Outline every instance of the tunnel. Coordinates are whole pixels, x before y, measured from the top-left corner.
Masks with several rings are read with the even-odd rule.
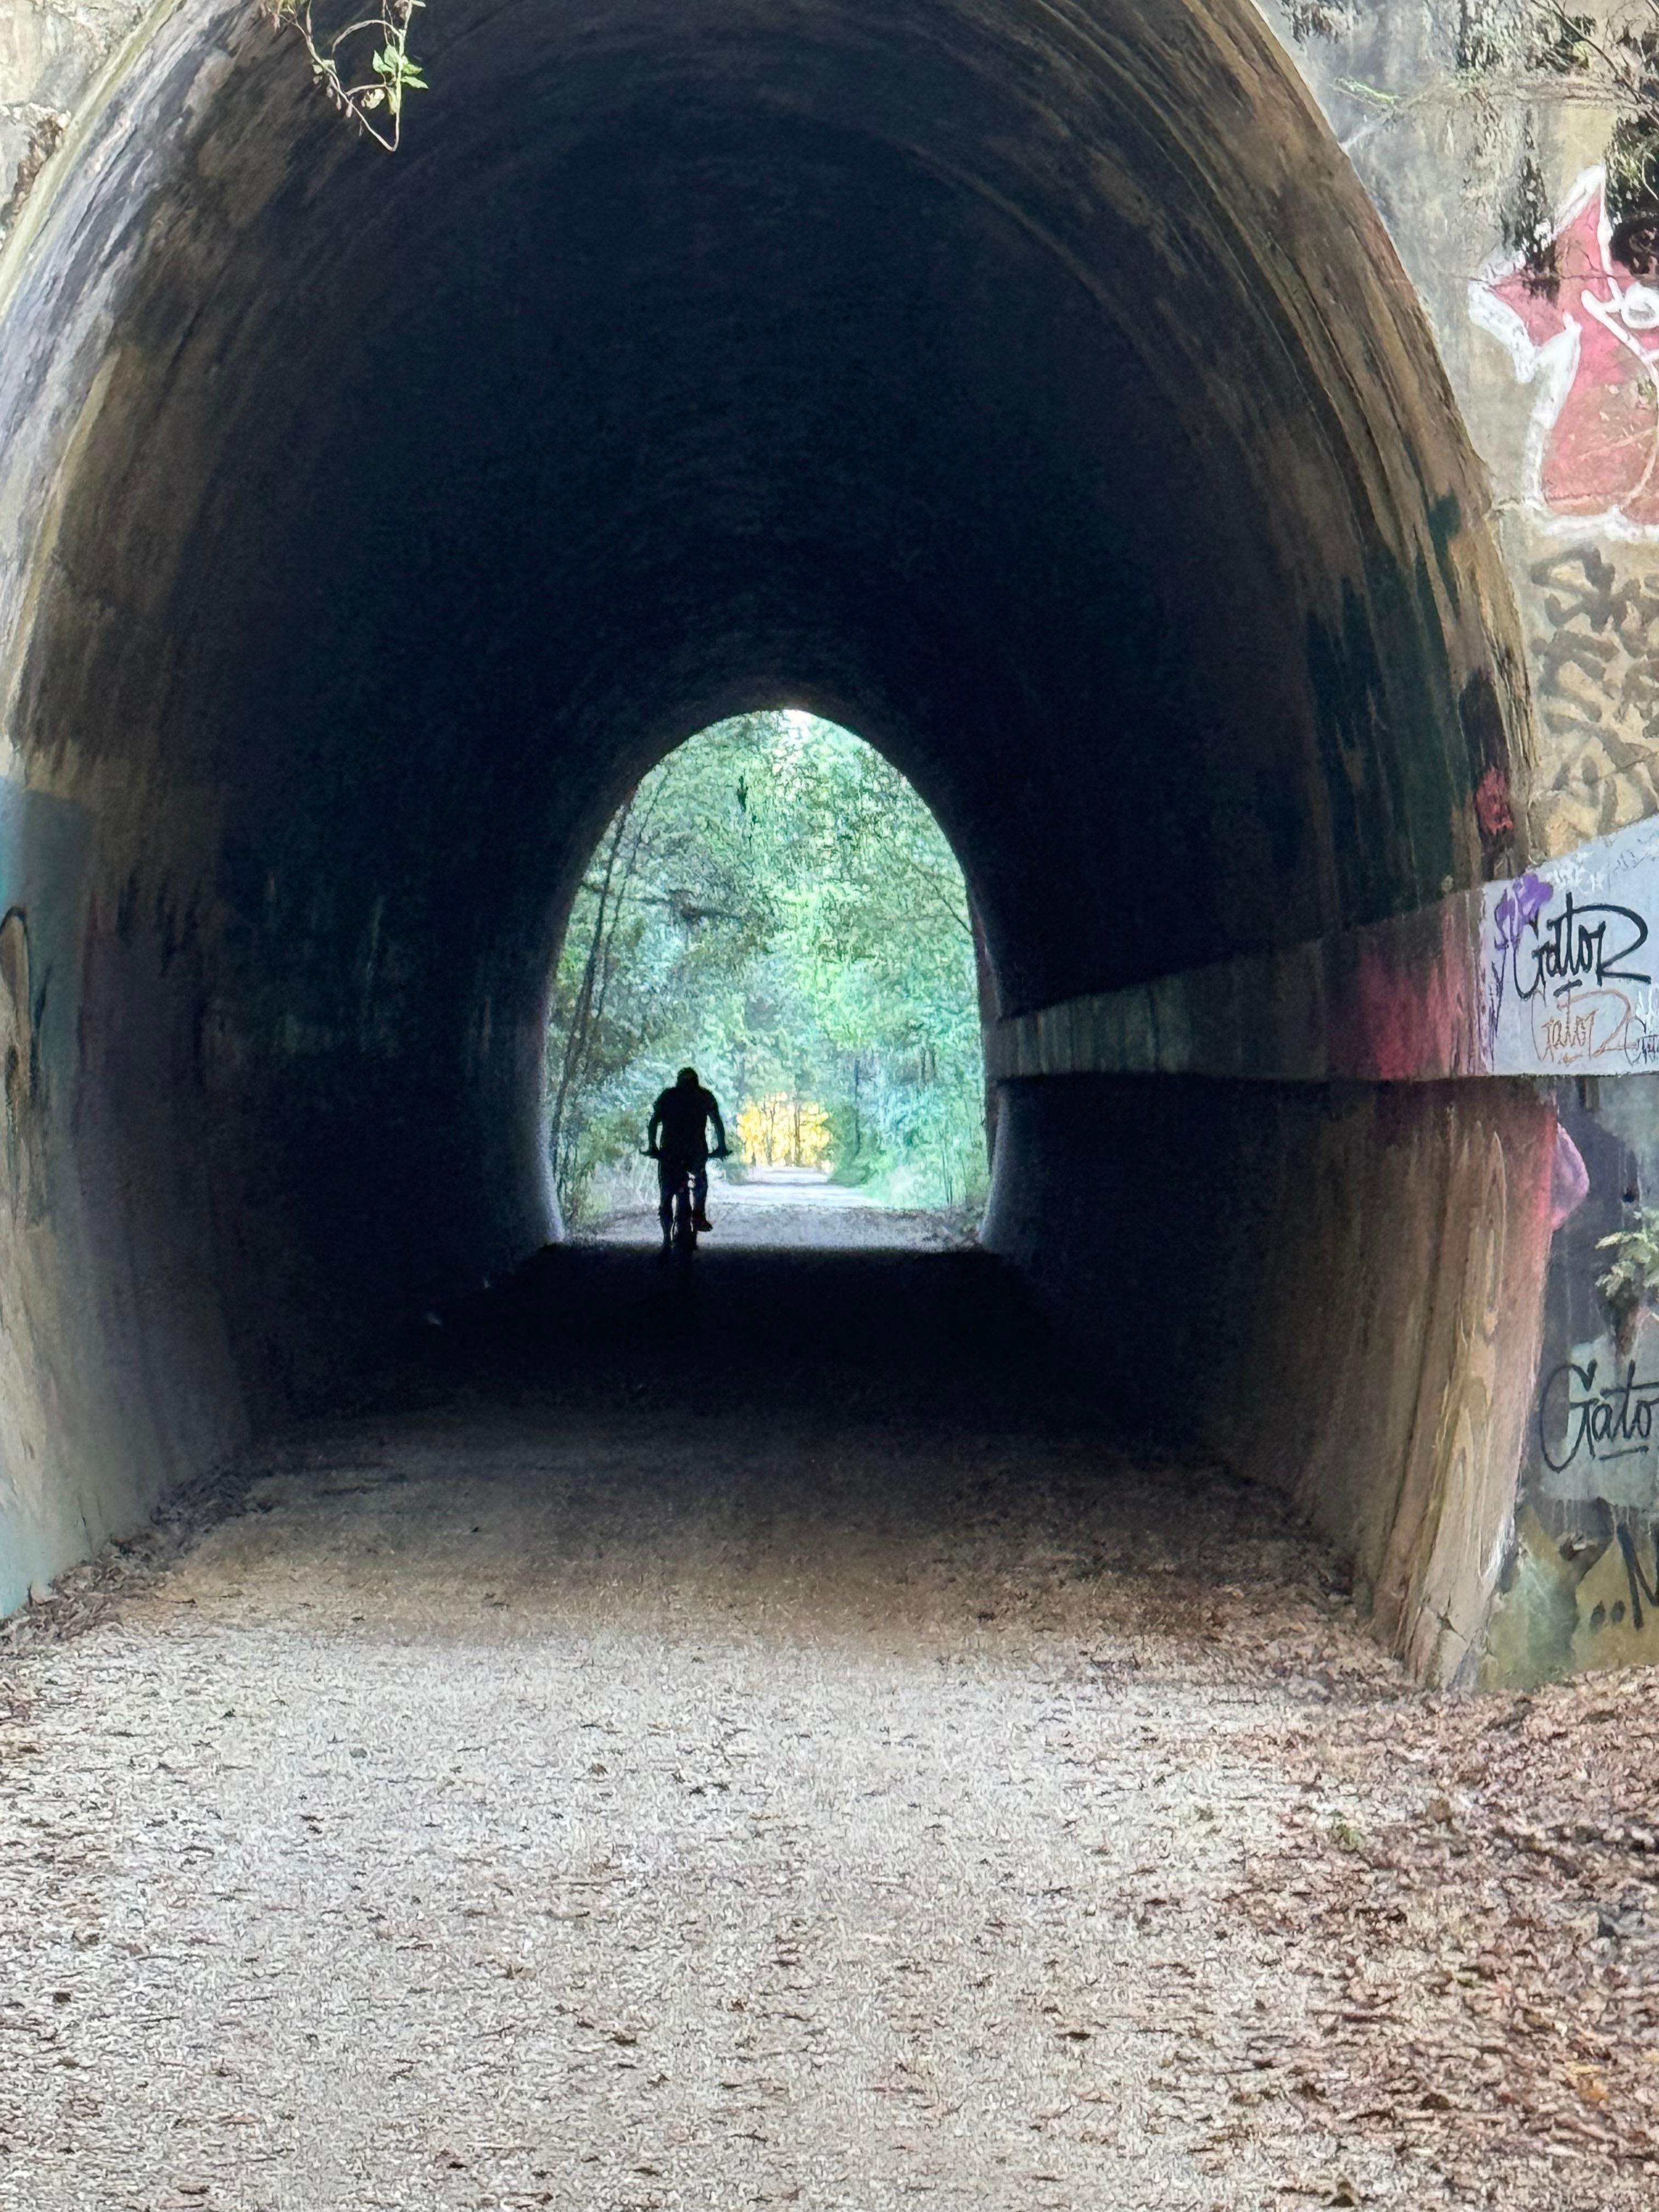
[[[988,947],[994,1027],[1168,975],[1310,976],[1278,957],[1397,924],[1431,939],[1449,899],[1522,866],[1531,712],[1485,490],[1416,300],[1348,163],[1247,0],[433,0],[412,40],[429,80],[387,156],[328,108],[299,51],[240,3],[163,10],[114,66],[9,241],[0,299],[0,1023],[6,1026],[0,1557],[7,1605],[293,1408],[320,1400],[411,1317],[507,1273],[555,1236],[539,1087],[550,972],[577,875],[621,794],[693,731],[752,707],[799,705],[857,731],[913,780],[959,854]],[[987,1243],[1049,1300],[1085,1371],[1139,1425],[1287,1489],[1354,1560],[1383,1634],[1425,1675],[1467,1673],[1503,1566],[1544,1262],[1552,1109],[1522,1082],[1395,1079],[1382,1060],[1355,1071],[1133,1073],[1105,1063],[1004,1079]],[[1352,1018],[1398,1027],[1426,988],[1404,960]],[[1302,1018],[1240,983],[1236,1022]]]

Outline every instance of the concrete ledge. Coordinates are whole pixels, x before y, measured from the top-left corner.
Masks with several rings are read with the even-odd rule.
[[[1284,1082],[1437,1082],[1474,1077],[1637,1075],[1659,1067],[1659,825],[1647,821],[1511,879],[1475,888],[1409,915],[1270,953],[1215,963],[1124,989],[1075,999],[999,1022],[986,1031],[987,1072],[994,1081],[1086,1073],[1191,1075]]]

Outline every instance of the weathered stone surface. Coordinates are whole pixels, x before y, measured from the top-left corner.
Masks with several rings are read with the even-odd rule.
[[[1659,693],[1658,344],[1641,276],[1629,267],[1606,203],[1607,149],[1631,104],[1609,97],[1605,68],[1553,73],[1492,52],[1492,33],[1525,32],[1528,9],[1426,8],[1412,0],[1369,0],[1317,12],[1270,0],[1267,9],[1383,218],[1429,317],[1464,420],[1489,471],[1506,566],[1521,608],[1540,722],[1540,768],[1527,803],[1534,851],[1556,854],[1659,810],[1654,707]],[[1530,275],[1524,257],[1540,222],[1542,250]]]
[[[8,1096],[3,1597],[21,1589],[442,1295],[511,1262],[550,1231],[538,1087],[548,974],[569,890],[618,793],[671,744],[721,711],[798,700],[862,730],[911,775],[957,845],[981,915],[997,1003],[1012,1015],[1413,915],[1525,863],[1533,743],[1522,641],[1472,453],[1429,329],[1376,211],[1267,28],[1242,0],[1101,0],[1063,12],[1014,0],[584,0],[555,9],[445,0],[421,24],[433,88],[395,160],[355,141],[246,6],[193,0],[165,15],[41,177],[0,270],[0,742],[9,781],[0,866],[18,1081]],[[1107,1092],[1101,1171],[1058,1100],[1017,1109],[992,1227],[1071,1310],[1144,1361],[1161,1255],[1194,1176],[1207,1194],[1193,1314],[1273,1313],[1224,1359],[1189,1330],[1205,1432],[1250,1437],[1273,1360],[1306,1345],[1304,1407],[1340,1401],[1352,1418],[1310,1432],[1326,1526],[1364,1521],[1396,1637],[1425,1669],[1462,1673],[1487,1589],[1487,1535],[1514,1487],[1516,1389],[1529,1383],[1543,1258],[1534,1237],[1548,1107],[1510,1092],[1418,1103],[1316,1090],[1267,1110],[1174,1086]],[[1421,1378],[1396,1390],[1338,1325],[1344,1268],[1391,1248],[1403,1204],[1413,1253],[1356,1275],[1393,1335],[1423,1337]],[[1476,1279],[1503,1253],[1493,1309]]]
[[[100,70],[146,14],[146,0],[85,0],[85,4],[65,8],[52,0],[0,0],[0,237],[2,240],[73,115],[87,100]]]

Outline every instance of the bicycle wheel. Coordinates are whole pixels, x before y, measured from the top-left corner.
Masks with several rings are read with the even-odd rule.
[[[674,1238],[677,1250],[688,1255],[696,1249],[696,1232],[694,1218],[690,1178],[686,1177],[677,1185],[674,1195]]]

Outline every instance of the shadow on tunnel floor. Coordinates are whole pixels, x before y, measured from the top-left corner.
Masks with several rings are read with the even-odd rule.
[[[699,1254],[694,1261],[663,1262],[652,1252],[562,1245],[545,1249],[508,1279],[430,1318],[408,1346],[407,1358],[432,1386],[492,1383],[538,1395],[679,1399],[689,1417],[708,1416],[726,1407],[836,1407],[849,1423],[907,1418],[1095,1427],[1144,1452],[1144,1441],[1121,1431],[1058,1318],[1007,1265],[983,1251],[748,1250]]]
[[[1330,1565],[1283,1507],[1210,1462],[1127,1442],[1054,1314],[1006,1263],[981,1251],[730,1250],[664,1266],[647,1250],[550,1247],[504,1281],[427,1324],[374,1404],[266,1439],[221,1508],[241,1521],[205,1560],[255,1559],[280,1540],[290,1563],[313,1556],[349,1580],[356,1613],[436,1633],[530,1635],[590,1620],[641,1625],[712,1605],[791,1636],[1060,1632],[1089,1645],[1156,1634],[1182,1669],[1220,1681],[1256,1664],[1249,1638],[1223,1650],[1211,1615],[1222,1591],[1277,1620],[1285,1607],[1326,1614]],[[1368,1675],[1384,1662],[1370,1650],[1340,1662]]]
[[[1056,1315],[1008,1265],[981,1251],[727,1251],[665,1267],[647,1251],[550,1247],[504,1281],[437,1315],[346,1403],[264,1436],[204,1487],[172,1500],[128,1571],[112,1560],[100,1572],[128,1595],[165,1576],[170,1604],[236,1621],[319,1627],[322,1607],[346,1625],[465,1645],[584,1630],[678,1638],[693,1616],[783,1640],[998,1637],[1023,1651],[1057,1634],[1113,1677],[1164,1665],[1186,1682],[1238,1685],[1261,1674],[1263,1648],[1292,1627],[1308,1632],[1321,1697],[1339,1680],[1366,1695],[1398,1693],[1397,1671],[1377,1647],[1348,1635],[1351,1600],[1335,1565],[1280,1500],[1204,1458],[1127,1441]]]

